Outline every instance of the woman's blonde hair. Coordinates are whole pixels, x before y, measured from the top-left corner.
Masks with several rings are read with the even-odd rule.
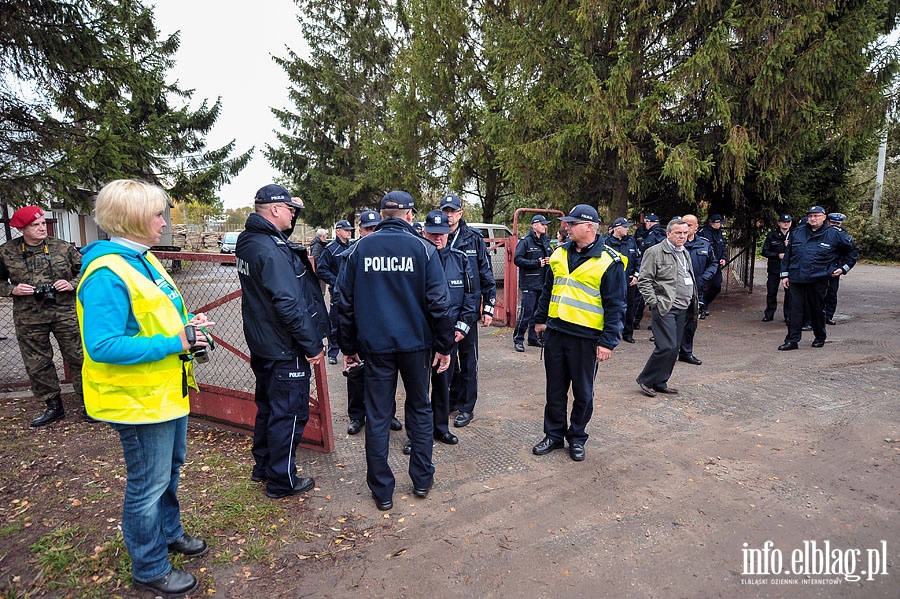
[[[171,204],[168,195],[162,188],[143,181],[120,179],[111,182],[104,186],[98,194],[94,212],[94,219],[97,225],[111,236],[147,238],[152,237],[154,233],[151,228],[151,223],[154,216]]]

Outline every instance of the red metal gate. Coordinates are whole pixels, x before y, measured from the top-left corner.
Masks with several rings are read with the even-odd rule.
[[[246,432],[252,432],[256,413],[254,400],[255,378],[249,365],[250,357],[243,334],[240,300],[241,292],[233,255],[159,251],[154,253],[163,263],[172,275],[190,311],[207,313],[217,324],[209,329],[218,347],[210,356],[210,361],[196,367],[199,393],[191,392],[191,414]],[[331,453],[335,445],[325,363],[324,360],[313,368],[314,383],[310,391],[310,415],[300,446]]]

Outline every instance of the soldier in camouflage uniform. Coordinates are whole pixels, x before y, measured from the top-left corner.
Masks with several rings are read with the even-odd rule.
[[[47,229],[43,211],[38,206],[27,206],[16,211],[8,223],[24,234],[0,245],[0,296],[13,297],[13,317],[21,353],[34,396],[46,402],[46,411],[31,422],[31,426],[42,426],[63,418],[64,411],[60,395],[60,385],[53,357],[50,334],[54,335],[64,358],[68,364],[76,394],[83,405],[81,378],[83,354],[75,305],[75,290],[80,279],[81,255],[72,244],[47,236]]]

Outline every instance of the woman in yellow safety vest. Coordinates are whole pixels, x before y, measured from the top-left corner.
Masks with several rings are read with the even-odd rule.
[[[117,180],[106,185],[96,198],[95,221],[111,238],[91,243],[83,249],[82,276],[77,292],[77,311],[85,357],[82,372],[86,412],[95,419],[108,422],[119,434],[128,471],[122,518],[123,537],[132,561],[133,586],[168,597],[184,596],[197,588],[199,582],[192,574],[173,568],[167,556],[170,551],[196,558],[209,550],[204,540],[183,533],[177,494],[180,472],[186,453],[186,429],[189,410],[188,387],[196,388],[193,375],[192,352],[207,346],[205,336],[196,327],[213,325],[204,314],[190,315],[173,280],[149,248],[158,244],[166,224],[164,213],[170,198],[161,188],[136,180]]]

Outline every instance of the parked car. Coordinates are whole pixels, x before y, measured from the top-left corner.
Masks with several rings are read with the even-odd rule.
[[[220,248],[220,253],[227,254],[233,254],[235,250],[235,246],[240,232],[226,232],[223,236],[222,240],[219,242]]]
[[[236,232],[226,232],[218,243],[220,246],[220,254],[234,254],[235,250],[235,246],[240,232],[234,231]],[[229,265],[234,263],[228,262],[223,262],[222,265]]]
[[[469,227],[477,231],[486,239],[505,239],[514,236],[510,229],[504,225],[492,223],[467,223]],[[492,268],[495,280],[499,282],[505,279],[505,253],[503,248],[488,249],[491,256]]]

